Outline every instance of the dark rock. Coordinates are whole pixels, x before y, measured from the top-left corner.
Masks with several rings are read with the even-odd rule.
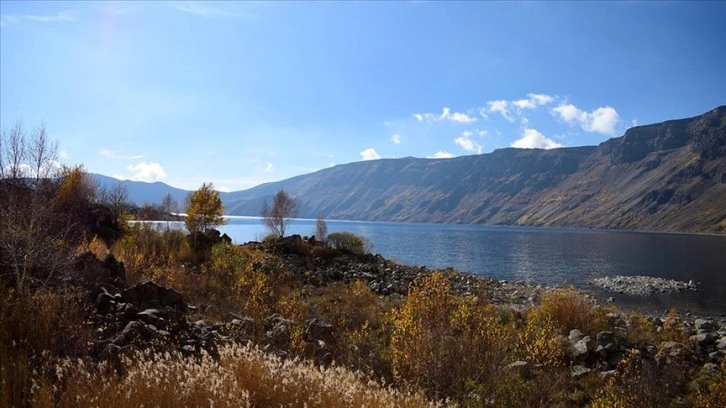
[[[609,331],[602,331],[597,334],[596,337],[597,346],[601,346],[609,350],[612,346],[616,344],[616,340],[613,332]]]
[[[578,329],[574,329],[570,331],[569,335],[569,339],[573,344],[576,343],[586,336]]]
[[[703,331],[708,331],[708,332],[712,331],[716,329],[716,327],[712,319],[696,319],[694,323],[694,326],[696,330]]]
[[[709,333],[702,333],[694,335],[689,338],[690,342],[696,346],[703,347],[714,344],[716,340],[717,336],[715,333]]]
[[[104,290],[105,291],[99,294],[96,300],[96,304],[97,310],[99,314],[105,314],[109,312],[115,300],[113,296]]]
[[[321,341],[328,345],[335,343],[334,330],[334,326],[326,322],[316,318],[308,320],[305,324],[306,328],[303,334],[303,338],[306,342]]]
[[[160,320],[158,316],[160,310],[154,309],[147,309],[143,311],[138,313],[137,312],[137,317],[142,321],[148,324],[158,325]]]
[[[572,367],[571,372],[571,377],[578,379],[592,372],[592,370],[583,365],[577,365]]]

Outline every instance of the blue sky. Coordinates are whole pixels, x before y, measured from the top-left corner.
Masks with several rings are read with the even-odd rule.
[[[51,138],[58,139],[63,164],[83,164],[88,171],[129,179],[165,182],[179,188],[194,189],[211,180],[219,190],[239,190],[344,163],[376,158],[419,157],[449,157],[490,152],[503,147],[551,147],[593,145],[622,134],[629,126],[697,115],[726,103],[726,5],[722,2],[344,2],[242,2],[1,2],[0,7],[0,123],[6,129],[20,119],[30,128],[43,120]]]

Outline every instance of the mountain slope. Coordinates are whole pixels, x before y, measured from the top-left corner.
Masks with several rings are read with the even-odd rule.
[[[171,194],[174,199],[180,203],[183,203],[188,193],[188,191],[173,187],[161,182],[155,182],[151,183],[138,181],[124,180],[119,180],[115,178],[97,174],[91,174],[100,188],[110,189],[118,183],[126,186],[130,201],[137,205],[160,203],[166,194]]]
[[[703,232],[726,232],[726,105],[696,117],[631,128],[622,137],[611,139],[595,147],[562,148],[550,150],[528,149],[501,149],[488,154],[447,159],[386,159],[347,164],[242,191],[222,194],[228,212],[235,215],[258,215],[263,202],[283,187],[300,205],[299,217],[315,217],[320,214],[328,218],[391,221],[464,223],[499,225],[561,226],[589,228]]]

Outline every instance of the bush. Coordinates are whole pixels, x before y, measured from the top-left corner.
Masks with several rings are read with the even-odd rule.
[[[164,270],[171,266],[190,261],[195,258],[183,231],[176,229],[163,229],[158,224],[143,222],[137,222],[130,225],[129,232],[113,246],[112,251],[124,264],[127,271],[127,275],[132,281],[142,279],[158,279],[164,274]]]
[[[553,290],[544,295],[540,304],[532,309],[530,318],[542,321],[549,321],[559,333],[567,336],[572,329],[578,329],[586,333],[594,334],[597,330],[605,330],[606,328],[602,318],[594,304],[584,297],[582,293],[571,288],[569,289],[559,289]]]
[[[358,236],[349,232],[336,232],[328,235],[327,241],[333,248],[357,254],[362,254],[369,253],[372,248],[371,244],[366,238]]]
[[[390,323],[392,327],[391,342],[392,365],[394,377],[397,381],[423,388],[433,398],[462,397],[474,382],[496,377],[506,353],[505,347],[508,342],[508,330],[499,323],[497,310],[490,305],[477,304],[473,300],[456,296],[451,291],[449,280],[443,274],[436,272],[411,290],[404,304],[389,314]]]

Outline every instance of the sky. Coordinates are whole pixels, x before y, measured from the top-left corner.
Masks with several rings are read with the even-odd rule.
[[[87,171],[125,179],[164,183],[191,191],[208,181],[221,191],[236,191],[354,161],[407,157],[442,158],[485,153],[502,148],[550,148],[596,145],[634,126],[694,116],[726,103],[726,2],[384,2],[0,2],[0,7],[0,125],[5,130],[21,120],[28,129],[43,122],[50,138],[58,141],[61,160],[66,165],[82,164]]]

